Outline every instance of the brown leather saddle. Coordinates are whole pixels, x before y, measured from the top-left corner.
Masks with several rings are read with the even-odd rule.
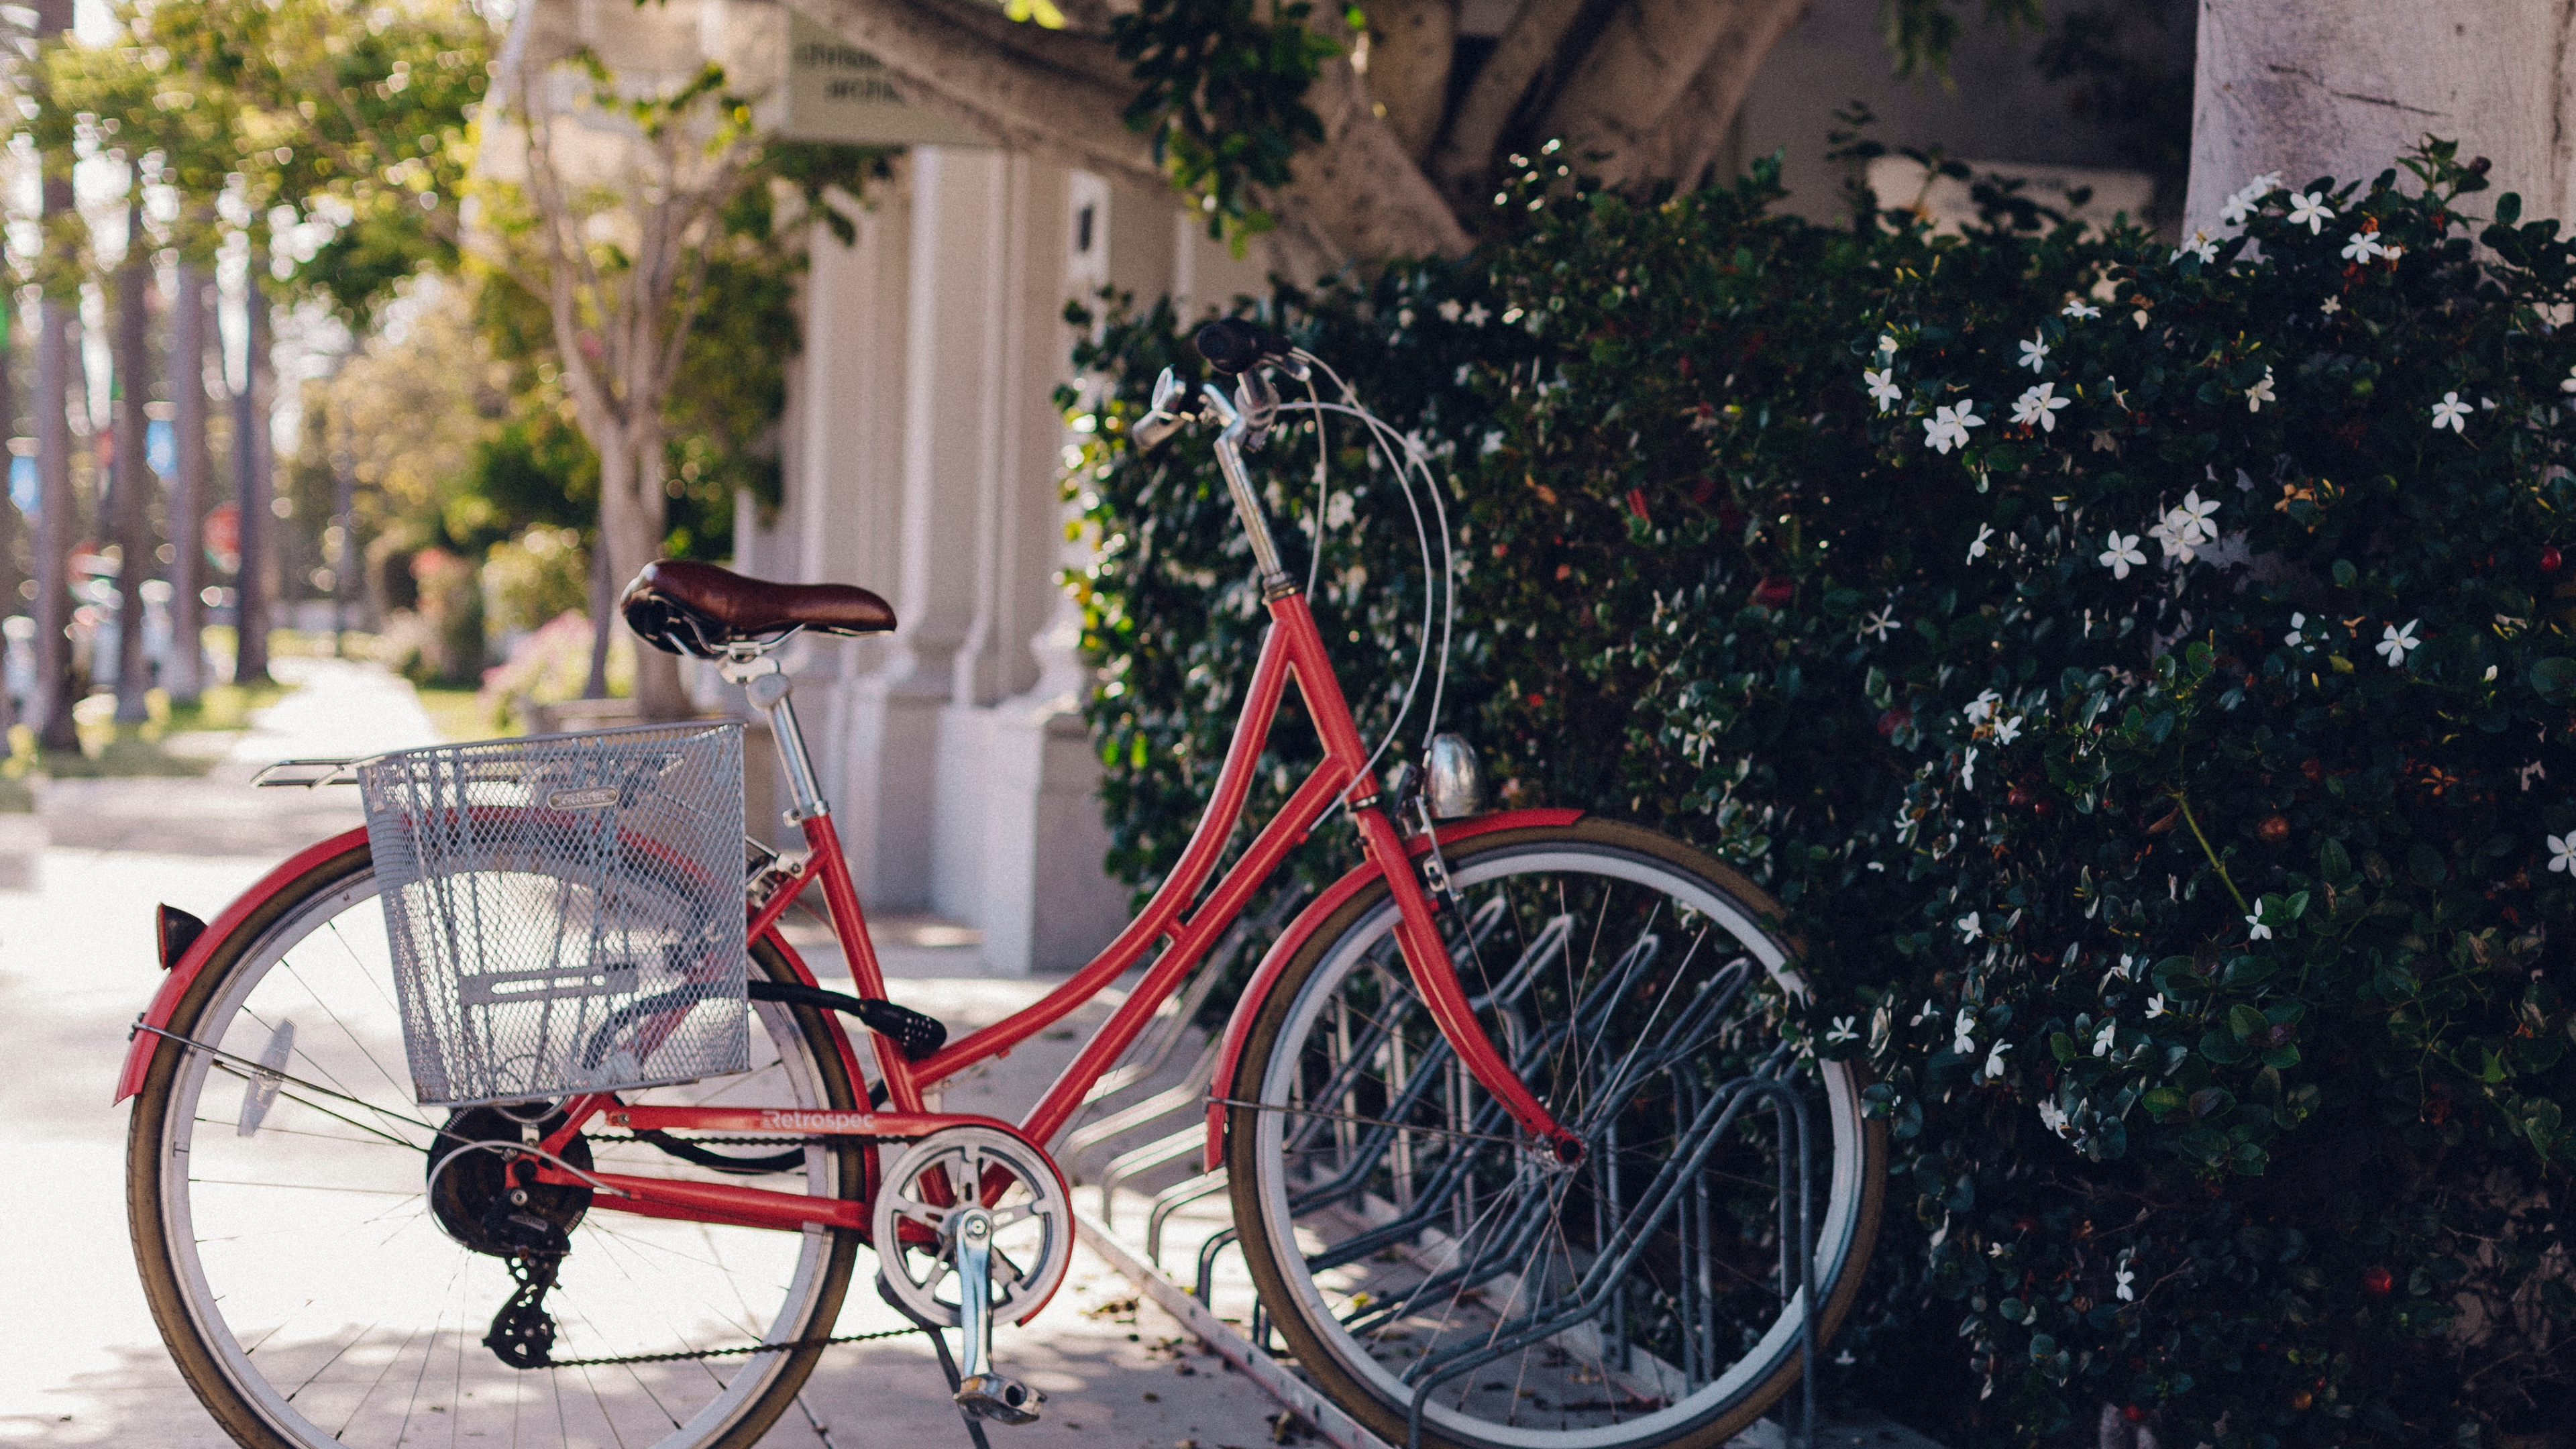
[[[787,584],[754,579],[711,564],[660,559],[645,566],[623,593],[622,613],[631,630],[662,651],[705,658],[722,658],[729,644],[772,639],[800,629],[847,637],[892,631],[898,622],[891,606],[870,590],[845,584]]]

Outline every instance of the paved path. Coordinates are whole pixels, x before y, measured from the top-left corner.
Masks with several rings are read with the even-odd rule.
[[[227,1444],[170,1366],[143,1303],[127,1244],[121,1183],[126,1114],[108,1103],[128,1024],[155,987],[150,906],[164,900],[209,918],[290,849],[359,822],[353,791],[251,791],[249,773],[276,758],[367,754],[436,740],[408,686],[376,669],[333,661],[279,660],[302,687],[266,712],[207,778],[60,782],[43,799],[54,844],[43,853],[32,891],[0,890],[0,1215],[10,1259],[0,1285],[0,1444],[210,1446]],[[996,1449],[1165,1449],[1266,1444],[1273,1404],[1190,1343],[1180,1329],[1087,1252],[1077,1257],[1068,1288],[1034,1329],[1005,1331],[998,1346],[1006,1365],[1051,1396],[1047,1419],[1035,1428],[992,1431]],[[803,1395],[812,1419],[791,1412],[767,1444],[966,1449],[926,1342],[917,1338],[834,1350]],[[916,944],[888,949],[894,997],[965,1028],[1000,1017],[1053,984],[984,978],[973,947]],[[951,1109],[1017,1114],[1076,1044],[1051,1032],[986,1075],[951,1088]],[[854,1290],[840,1330],[866,1331],[895,1322],[870,1294]]]

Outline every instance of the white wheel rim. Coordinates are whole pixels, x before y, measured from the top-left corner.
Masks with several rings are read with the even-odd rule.
[[[179,1060],[171,1091],[168,1124],[160,1139],[160,1202],[165,1242],[180,1286],[183,1306],[199,1338],[218,1359],[229,1383],[276,1433],[296,1443],[312,1446],[338,1445],[338,1435],[315,1424],[251,1359],[259,1343],[246,1350],[214,1304],[219,1301],[199,1249],[189,1171],[190,1148],[203,1121],[199,1109],[213,1060],[203,1052],[186,1051]],[[301,944],[336,915],[376,898],[373,872],[364,871],[282,917],[245,955],[230,979],[197,1019],[201,1023],[229,1023],[261,983]],[[784,1352],[746,1355],[722,1390],[655,1443],[655,1449],[684,1449],[714,1435],[771,1385],[790,1359]],[[806,1228],[791,1272],[782,1286],[782,1308],[755,1340],[782,1343],[798,1337],[823,1280],[831,1249],[831,1235],[819,1226]],[[801,1108],[821,1106],[820,1083],[791,1068],[778,1072]],[[809,1147],[808,1169],[829,1194],[837,1173],[837,1155]],[[772,1037],[796,1035],[782,1007],[760,1004]]]

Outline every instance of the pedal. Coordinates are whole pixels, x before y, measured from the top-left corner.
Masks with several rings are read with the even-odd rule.
[[[988,1372],[965,1378],[953,1397],[962,1411],[978,1419],[1008,1426],[1023,1426],[1039,1421],[1044,1398],[1040,1392],[1001,1375]]]

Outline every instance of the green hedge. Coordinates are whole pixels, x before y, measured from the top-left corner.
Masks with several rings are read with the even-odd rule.
[[[2553,223],[2467,216],[2481,179],[2437,145],[2365,185],[2252,186],[2226,239],[2176,249],[2146,236],[1837,230],[1773,214],[1773,175],[1642,205],[1585,188],[1542,159],[1506,200],[1530,225],[1483,255],[1263,303],[1434,456],[1457,521],[1461,639],[1450,716],[1479,741],[1508,801],[1602,807],[1664,826],[1742,864],[1778,896],[1811,949],[1819,997],[1793,1026],[1824,1054],[1868,1056],[1899,1148],[1894,1210],[1845,1388],[1959,1445],[2091,1442],[2105,1413],[2187,1446],[2468,1443],[2563,1432],[2576,1312],[2562,1219],[2576,1147],[2567,932],[2576,924],[2576,646],[2567,455],[2576,427],[2570,252]],[[1081,359],[1102,383],[1072,406],[1091,439],[1076,479],[1105,549],[1087,584],[1115,864],[1145,882],[1174,858],[1220,756],[1260,629],[1258,599],[1203,444],[1140,458],[1122,440],[1160,366],[1193,366],[1161,311],[1111,315]],[[1402,689],[1422,585],[1402,504],[1357,450],[1339,460],[1358,507],[1334,518],[1316,601],[1366,728]],[[1290,429],[1265,461],[1284,535],[1310,525],[1313,434]],[[1278,734],[1264,796],[1278,799],[1309,738]],[[1328,831],[1306,868],[1334,869],[1347,844]]]

